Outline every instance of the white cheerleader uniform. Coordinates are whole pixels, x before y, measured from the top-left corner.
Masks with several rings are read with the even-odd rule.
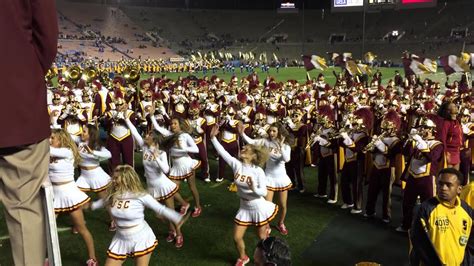
[[[198,153],[199,149],[190,135],[186,133],[180,133],[177,141],[180,145],[174,144],[170,151],[172,166],[169,174],[169,178],[173,180],[183,180],[191,177],[193,173],[196,169],[200,167],[201,161],[193,159],[187,153]],[[151,120],[154,127],[159,133],[166,137],[172,135],[173,133],[166,129],[158,125],[155,118],[152,115]]]
[[[214,136],[211,140],[215,148],[219,154],[232,169],[234,173],[234,182],[237,187],[237,193],[240,198],[240,207],[233,221],[238,225],[247,226],[262,226],[267,224],[276,217],[278,210],[278,206],[272,202],[266,201],[264,197],[267,193],[267,178],[262,168],[254,165],[244,164],[229,154],[222,146]],[[252,179],[252,187],[249,187],[247,182]]]
[[[172,222],[177,223],[181,220],[182,216],[178,213],[166,207],[159,203],[150,195],[146,193],[141,194],[128,193],[118,196],[114,199],[110,208],[110,212],[117,226],[117,230],[108,249],[107,253],[108,257],[119,260],[124,260],[128,257],[139,257],[151,253],[155,249],[158,244],[158,240],[150,227],[144,219],[144,213],[145,207],[152,209],[157,214],[166,218]],[[105,200],[101,199],[92,204],[92,209],[97,209],[105,206]]]
[[[272,150],[269,160],[266,163],[265,173],[268,179],[267,189],[274,192],[281,191],[285,191],[291,189],[292,183],[286,172],[285,164],[290,161],[291,151],[291,147],[286,144],[281,145],[274,141],[266,139],[252,139],[244,133],[242,136],[244,141],[252,145],[257,145],[264,146]]]
[[[81,174],[76,181],[77,186],[83,191],[86,192],[92,191],[93,192],[100,192],[106,189],[110,186],[111,182],[111,178],[100,166],[100,161],[106,160],[111,158],[111,153],[104,146],[99,150],[93,150],[91,154],[85,149],[86,143],[80,143],[78,144],[80,155],[82,159],[79,165],[81,169]]]
[[[53,186],[54,200],[54,207],[55,213],[70,212],[75,210],[91,200],[84,192],[79,189],[74,181],[74,159],[73,152],[68,148],[58,148],[50,147],[50,153],[49,176]]]
[[[168,199],[178,192],[179,186],[168,178],[166,175],[169,171],[168,161],[166,152],[160,151],[157,155],[155,148],[147,147],[144,143],[143,139],[138,132],[135,126],[126,118],[126,122],[135,140],[140,147],[143,148],[143,165],[149,193],[156,199],[160,201]]]

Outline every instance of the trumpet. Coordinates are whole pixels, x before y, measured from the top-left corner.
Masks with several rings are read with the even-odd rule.
[[[316,142],[316,138],[322,134],[322,127],[318,127],[316,131],[310,134],[309,140],[307,144],[305,149],[308,149],[312,147]]]
[[[348,133],[346,134],[351,135],[353,133],[354,129],[355,128],[344,127],[336,133],[332,134],[329,136],[329,140],[333,140],[341,138],[344,133]]]
[[[383,139],[383,138],[387,136],[387,132],[383,132],[382,134],[378,136],[376,135],[373,136],[371,141],[366,145],[362,151],[364,153],[370,152],[371,150],[372,152],[375,147],[375,144],[379,141]]]

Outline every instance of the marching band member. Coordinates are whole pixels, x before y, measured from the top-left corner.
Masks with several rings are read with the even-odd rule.
[[[381,125],[382,132],[380,136],[373,135],[370,143],[364,148],[364,152],[373,152],[373,166],[370,175],[368,192],[365,217],[375,217],[375,206],[379,192],[382,191],[382,196],[383,200],[382,207],[382,219],[384,223],[389,223],[391,218],[391,190],[395,177],[394,172],[392,172],[397,154],[401,153],[401,148],[402,144],[397,135],[400,128],[401,120],[396,111],[390,110],[383,119]]]
[[[460,150],[462,146],[462,137],[463,139],[462,127],[457,118],[458,114],[458,110],[457,105],[449,101],[442,104],[437,114],[443,119],[441,130],[439,133],[439,140],[443,143],[444,147],[444,151],[446,155],[447,165],[448,168],[454,168],[459,170],[460,160]]]
[[[304,178],[304,174],[303,169],[305,161],[305,148],[307,144],[308,138],[308,126],[302,122],[304,114],[301,109],[292,109],[291,117],[287,117],[286,122],[288,126],[289,132],[295,137],[295,141],[291,146],[291,157],[290,161],[286,165],[286,170],[291,181],[294,187],[298,189],[300,193],[304,193],[305,189],[303,180]]]
[[[317,158],[319,158],[318,167],[318,188],[315,197],[320,198],[328,198],[327,203],[334,204],[337,202],[337,177],[336,173],[337,165],[337,141],[332,140],[331,138],[336,133],[334,128],[335,124],[334,110],[328,105],[320,105],[318,112],[319,116],[317,120],[319,127],[311,136],[309,145],[318,144],[318,154]],[[327,182],[329,178],[329,197],[327,193]]]
[[[192,136],[195,142],[199,149],[198,157],[201,162],[201,169],[202,177],[206,183],[210,182],[208,157],[206,133],[207,129],[207,123],[206,119],[200,116],[200,106],[198,101],[195,100],[190,103],[188,111],[190,123],[192,128]]]
[[[151,117],[151,121],[154,128],[157,131],[166,138],[163,142],[162,146],[166,149],[169,149],[172,163],[169,175],[169,178],[179,186],[181,181],[186,179],[195,201],[195,207],[191,217],[197,217],[201,215],[202,209],[200,203],[200,199],[195,180],[195,171],[200,165],[200,161],[192,159],[187,153],[198,153],[199,149],[190,135],[191,129],[189,123],[185,120],[178,118],[172,118],[170,127],[170,131],[159,125],[153,115]],[[181,213],[186,214],[191,204],[181,205]]]
[[[411,135],[403,147],[403,152],[409,158],[405,175],[409,175],[406,178],[406,185],[402,203],[403,215],[402,224],[396,230],[400,232],[407,232],[411,225],[414,207],[418,196],[422,202],[434,196],[435,178],[438,170],[438,165],[442,157],[443,151],[443,146],[441,142],[435,139],[434,132],[436,125],[431,119],[424,117],[420,123],[421,128],[418,130],[412,130]]]
[[[279,222],[277,228],[283,235],[287,235],[288,231],[284,223],[285,221],[287,210],[287,201],[288,191],[292,186],[292,182],[286,173],[285,164],[290,161],[291,149],[290,144],[294,141],[289,133],[281,123],[278,122],[270,125],[268,132],[268,137],[265,138],[253,139],[246,135],[244,127],[239,124],[239,132],[246,143],[256,146],[263,146],[270,150],[270,156],[267,162],[266,161],[265,174],[268,179],[266,200],[272,202],[275,193],[279,194],[279,201],[278,205],[280,210],[281,210]]]
[[[87,266],[94,266],[98,265],[95,253],[93,237],[86,226],[83,215],[82,206],[88,203],[90,199],[85,193],[80,190],[74,181],[74,168],[81,160],[79,152],[76,145],[68,132],[63,129],[54,129],[50,139],[50,155],[49,178],[53,186],[54,200],[54,208],[56,215],[63,213],[69,213],[72,219],[75,229],[82,237],[86,246],[89,258],[87,261]]]
[[[97,119],[97,118],[94,114],[95,105],[92,101],[91,99],[91,95],[90,91],[84,90],[83,94],[82,95],[82,101],[80,104],[80,108],[85,112],[87,119],[87,123],[91,124],[95,124]]]
[[[474,141],[474,124],[471,117],[471,111],[466,107],[461,110],[460,114],[461,116],[461,123],[463,134],[463,145],[460,151],[460,170],[464,177],[463,186],[469,184],[469,175],[471,170],[472,156],[472,145]]]
[[[239,120],[236,119],[236,106],[232,103],[227,106],[224,115],[219,122],[220,128],[221,133],[220,140],[222,144],[228,153],[235,157],[238,156],[239,150],[239,141],[237,125],[239,124]],[[215,182],[221,182],[224,180],[225,170],[226,163],[219,157],[218,172],[218,176]]]
[[[177,184],[172,181],[165,175],[169,173],[168,159],[166,152],[159,149],[160,136],[153,132],[151,132],[143,139],[131,121],[126,119],[127,126],[129,127],[135,140],[139,146],[143,148],[143,163],[148,189],[148,193],[159,202],[164,202],[169,209],[174,210],[174,198],[183,206],[190,205],[181,196],[178,192],[179,188]],[[177,248],[181,248],[184,243],[184,239],[180,229],[170,222],[169,234],[165,241],[170,242],[176,241],[174,246]]]
[[[105,115],[111,108],[113,100],[113,94],[104,86],[98,81],[93,81],[92,84],[92,88],[95,93],[94,100],[94,116],[101,117]]]
[[[71,99],[63,110],[63,113],[59,117],[57,121],[71,136],[75,142],[78,142],[82,133],[83,126],[87,123],[87,115],[85,110],[81,109],[80,103],[74,99]]]
[[[62,128],[60,127],[62,126],[58,124],[58,119],[63,111],[64,107],[65,106],[61,104],[61,97],[59,93],[60,92],[54,92],[52,100],[52,104],[48,105],[48,112],[50,116],[50,127],[54,129]]]
[[[129,104],[121,97],[117,97],[114,104],[115,109],[111,110],[106,113],[105,120],[106,127],[109,134],[107,140],[107,149],[111,152],[112,156],[110,160],[110,169],[111,171],[118,165],[122,163],[134,166],[134,159],[133,155],[134,149],[134,145],[133,138],[129,129],[126,125],[125,119],[128,119],[134,123],[136,123],[136,117],[133,111],[128,109]]]
[[[148,265],[152,253],[158,244],[156,237],[149,225],[145,220],[144,209],[149,208],[154,211],[157,215],[165,218],[175,224],[176,228],[180,228],[187,218],[183,218],[180,214],[158,203],[143,187],[139,176],[131,166],[127,165],[120,165],[115,168],[112,176],[113,184],[107,191],[107,198],[92,203],[92,209],[97,209],[103,207],[109,207],[111,214],[117,225],[117,230],[107,251],[107,259],[105,265],[112,266],[120,266],[128,257],[136,259],[136,265]]]
[[[235,224],[234,229],[234,240],[239,256],[235,265],[246,265],[250,260],[245,251],[244,235],[248,226],[256,226],[258,237],[264,240],[268,235],[267,224],[274,219],[278,211],[278,206],[264,198],[267,194],[267,178],[261,166],[268,160],[268,153],[263,146],[248,145],[244,146],[240,152],[239,157],[241,161],[231,156],[219,142],[216,137],[219,133],[219,129],[216,125],[211,132],[211,141],[217,151],[223,160],[230,165],[234,174],[234,181],[237,187],[237,192],[240,198],[240,207],[234,220]]]
[[[368,141],[368,131],[372,128],[373,120],[373,113],[367,108],[360,108],[355,111],[352,120],[349,117],[349,122],[352,122],[352,131],[339,133],[339,134],[342,139],[342,144],[344,148],[344,159],[345,159],[341,175],[341,191],[344,204],[340,207],[344,209],[352,208],[351,213],[354,214],[358,214],[362,212],[363,184],[363,175],[364,171],[365,157],[362,151]]]

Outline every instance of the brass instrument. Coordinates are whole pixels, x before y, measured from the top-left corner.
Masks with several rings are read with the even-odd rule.
[[[311,134],[309,138],[308,142],[305,148],[306,149],[308,149],[312,147],[316,142],[316,138],[319,136],[321,136],[323,128],[322,127],[318,127],[316,131],[312,133]]]
[[[69,81],[76,82],[80,79],[81,79],[82,75],[82,69],[78,66],[72,66],[66,70],[64,74],[65,78],[69,80]]]
[[[98,72],[96,68],[91,66],[92,67],[88,67],[83,71],[82,76],[81,78],[85,81],[87,82],[91,82],[97,78],[98,76]]]
[[[376,135],[373,136],[371,141],[366,145],[362,151],[364,153],[366,153],[372,151],[375,147],[376,142],[383,139],[384,138],[388,135],[388,132],[384,131],[386,132],[384,132],[378,136]]]
[[[140,71],[139,67],[134,67],[130,66],[125,69],[123,76],[125,79],[128,84],[135,83],[140,79]]]
[[[55,76],[56,75],[53,69],[51,67],[49,70],[48,68],[47,74],[45,76],[45,81],[48,82],[52,80]]]

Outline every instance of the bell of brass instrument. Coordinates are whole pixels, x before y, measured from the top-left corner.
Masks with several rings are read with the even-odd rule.
[[[128,67],[127,67],[123,75],[127,83],[136,83],[140,78],[140,71],[138,67],[134,67],[130,66]]]
[[[81,79],[82,75],[82,69],[78,66],[73,66],[69,68],[68,68],[64,74],[64,75],[69,81],[76,82],[80,79]]]
[[[96,68],[91,66],[85,69],[82,74],[82,79],[87,82],[90,82],[94,80],[98,77],[98,72]]]

